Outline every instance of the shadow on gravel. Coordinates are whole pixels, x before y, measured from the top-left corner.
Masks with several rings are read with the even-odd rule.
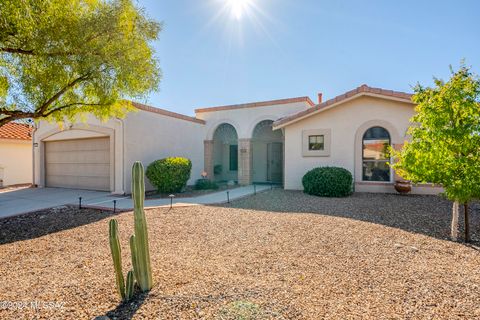
[[[49,234],[77,227],[95,222],[115,215],[111,211],[107,211],[87,208],[79,209],[73,206],[63,206],[61,207],[53,208],[11,217],[0,219],[0,244],[5,244],[25,240],[37,238]],[[118,211],[116,214],[122,213]]]
[[[108,319],[104,317],[108,317],[110,319],[132,319],[135,314],[138,310],[143,304],[148,296],[148,293],[139,293],[135,298],[130,301],[121,303],[114,309],[106,312],[105,316],[101,317],[97,317],[96,319]]]
[[[449,240],[451,218],[452,202],[438,196],[405,195],[391,194],[357,193],[345,198],[330,198],[307,195],[300,191],[287,191],[279,189],[265,192],[249,197],[233,201],[221,206],[255,210],[291,213],[313,213],[351,219],[378,224],[410,232],[422,234],[444,240]],[[480,242],[480,203],[470,203],[470,226],[472,241],[477,246]],[[463,236],[463,210],[461,210],[459,223],[461,235]]]

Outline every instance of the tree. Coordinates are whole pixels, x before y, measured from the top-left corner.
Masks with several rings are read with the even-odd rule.
[[[138,98],[157,88],[160,80],[160,72],[151,42],[157,39],[161,28],[160,24],[148,18],[143,11],[135,6],[131,0],[1,0],[0,8],[0,127],[8,122],[28,118],[61,121],[65,119],[73,120],[78,113],[88,112],[103,120],[113,116],[122,116],[131,108],[125,98]]]
[[[417,104],[416,113],[411,120],[412,124],[407,133],[411,136],[410,142],[406,142],[399,152],[392,151],[394,158],[397,162],[392,165],[399,175],[413,182],[442,184],[446,197],[454,202],[452,216],[452,228],[451,233],[452,239],[456,240],[458,235],[458,223],[459,203],[465,203],[465,240],[469,242],[469,234],[467,205],[469,201],[480,198],[480,79],[471,72],[469,68],[462,65],[458,71],[451,70],[451,77],[447,83],[438,79],[434,79],[435,86],[430,88],[417,85],[412,100]]]

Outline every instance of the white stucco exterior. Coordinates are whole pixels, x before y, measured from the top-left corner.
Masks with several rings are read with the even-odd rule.
[[[124,119],[112,119],[106,122],[102,122],[92,116],[88,116],[86,121],[72,124],[65,125],[63,129],[56,124],[40,122],[34,134],[34,171],[35,183],[40,187],[45,187],[45,144],[49,141],[80,139],[100,137],[110,137],[110,191],[117,194],[130,193],[131,189],[131,175],[130,171],[134,161],[141,161],[145,167],[154,160],[172,156],[188,157],[192,162],[192,171],[191,178],[188,183],[192,184],[198,179],[203,168],[203,138],[205,134],[204,124],[144,110],[129,113]],[[146,180],[148,190],[153,188]]]
[[[282,183],[285,189],[302,190],[302,178],[306,172],[316,167],[327,166],[343,167],[353,174],[356,192],[394,192],[395,173],[386,165],[387,159],[382,155],[382,169],[370,165],[368,158],[362,163],[362,140],[366,131],[373,127],[382,127],[388,132],[389,141],[378,146],[384,148],[389,144],[398,149],[408,139],[406,133],[414,112],[414,105],[409,94],[363,85],[342,95],[316,105],[307,97],[303,97],[197,109],[195,118],[139,104],[133,103],[140,110],[128,114],[125,119],[112,119],[104,123],[92,117],[87,117],[86,121],[68,125],[62,130],[55,124],[41,122],[34,134],[34,183],[41,187],[45,186],[45,147],[50,141],[92,139],[103,142],[102,154],[97,151],[97,158],[102,158],[103,172],[110,170],[110,191],[117,194],[130,193],[131,175],[130,171],[134,161],[141,161],[146,166],[154,160],[174,156],[186,157],[192,161],[191,177],[187,184],[194,184],[204,170],[210,179],[229,183],[233,181],[244,185],[254,183]],[[426,185],[413,187],[413,193],[438,193],[441,189]],[[324,139],[319,149],[309,147],[307,139],[312,136]],[[362,168],[365,164],[366,178],[373,181],[363,181]],[[102,181],[104,188],[108,183],[106,173]],[[147,189],[153,189],[147,180]],[[378,172],[382,173],[382,178],[378,180]],[[108,150],[110,162],[106,161]],[[105,139],[109,139],[109,149]]]
[[[276,127],[284,131],[285,139],[285,176],[284,189],[303,190],[302,178],[306,172],[316,167],[329,166],[343,167],[352,173],[355,183],[355,191],[364,192],[395,192],[393,186],[395,176],[393,170],[390,170],[391,182],[384,182],[362,181],[362,139],[365,132],[372,127],[383,127],[389,132],[392,146],[401,146],[407,138],[407,130],[410,125],[409,119],[414,115],[414,107],[413,103],[399,99],[395,99],[372,95],[361,95],[354,98],[326,108],[290,124]],[[321,155],[311,155],[305,154],[305,132],[326,132],[328,153]],[[429,186],[416,186],[413,191],[417,193],[438,193],[440,189]]]
[[[307,96],[289,99],[266,101],[257,103],[200,109],[196,109],[196,117],[206,122],[206,129],[204,157],[205,169],[209,176],[216,180],[230,180],[237,181],[241,184],[249,184],[253,182],[270,183],[277,183],[283,181],[283,137],[279,142],[278,138],[271,139],[268,131],[261,137],[254,137],[253,133],[257,125],[265,121],[273,122],[283,117],[294,114],[312,107],[313,103]],[[237,135],[237,140],[227,143],[215,139],[215,132],[224,124],[232,125]],[[238,145],[238,170],[229,170],[229,149],[231,145]],[[267,161],[268,157],[272,155],[270,143],[278,143],[276,150],[280,147],[281,152],[277,152],[275,161]],[[223,170],[220,176],[213,173],[216,165],[221,165]],[[282,167],[276,170],[276,175],[272,175],[273,165]]]
[[[125,188],[126,192],[130,193],[131,175],[131,169],[134,162],[138,160],[142,161],[145,166],[157,159],[174,156],[183,157],[190,159],[192,163],[191,179],[187,182],[190,185],[200,178],[204,167],[203,150],[203,138],[205,135],[205,125],[200,123],[180,119],[150,112],[141,111],[130,113],[125,120],[125,148],[124,153],[126,170],[125,173]],[[147,189],[153,189],[148,183],[146,178]]]
[[[0,180],[2,180],[2,185],[6,186],[32,183],[32,142],[29,140],[7,139],[0,139]]]
[[[250,107],[231,109],[225,109],[219,108],[219,110],[214,108],[210,111],[199,111],[203,109],[198,109],[196,113],[196,117],[206,121],[206,140],[212,140],[215,131],[218,126],[224,123],[230,124],[236,129],[239,139],[250,139],[256,125],[263,120],[270,120],[275,121],[285,116],[293,114],[311,107],[305,100],[300,102],[296,102],[255,107]]]

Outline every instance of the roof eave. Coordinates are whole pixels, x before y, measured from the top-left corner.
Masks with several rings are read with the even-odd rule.
[[[337,106],[358,98],[362,96],[368,96],[375,97],[388,100],[396,101],[410,104],[415,105],[410,99],[403,98],[381,94],[369,92],[360,92],[351,96],[338,101],[324,107],[320,107],[322,104],[316,106],[311,109],[307,109],[306,111],[302,111],[292,116],[277,120],[273,124],[273,128],[274,130],[283,128],[287,126],[302,120],[316,114],[333,108]],[[305,114],[297,117],[300,113],[305,112]]]
[[[267,107],[277,105],[285,105],[295,103],[303,102],[309,105],[309,107],[313,107],[315,105],[311,99],[307,95],[302,97],[298,97],[282,99],[255,102],[239,104],[219,106],[212,107],[200,108],[195,109],[195,113],[202,113],[233,110],[249,108],[260,107]]]
[[[133,101],[131,101],[132,105],[136,108],[143,111],[154,113],[165,116],[177,119],[205,125],[206,122],[204,120],[189,116],[178,113],[163,109],[140,103]]]

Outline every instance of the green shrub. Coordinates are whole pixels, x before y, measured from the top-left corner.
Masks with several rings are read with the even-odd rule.
[[[179,157],[170,157],[158,160],[151,163],[147,168],[146,175],[152,185],[157,188],[158,192],[162,193],[181,192],[186,186],[186,184],[190,177],[192,165],[190,159]]]
[[[352,175],[348,170],[338,167],[318,167],[320,168],[315,168],[309,171],[303,176],[302,181],[305,193],[313,195],[329,197],[344,197],[350,195],[352,192],[352,184],[353,180]]]
[[[195,188],[197,190],[201,190],[218,189],[219,187],[217,183],[208,179],[199,179],[196,181]]]

